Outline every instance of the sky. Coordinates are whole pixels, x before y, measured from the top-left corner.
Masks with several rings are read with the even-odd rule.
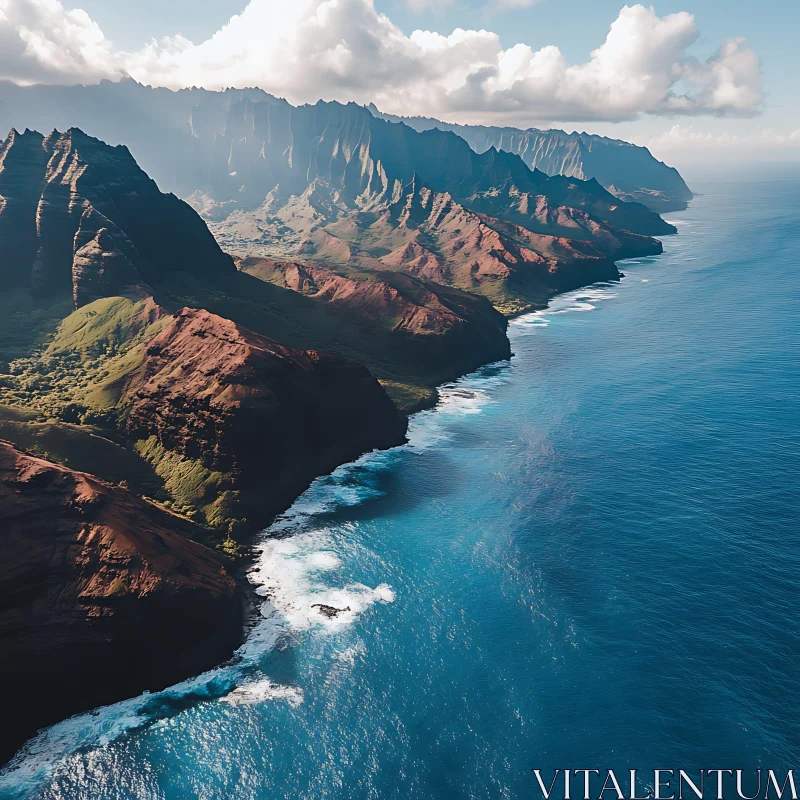
[[[649,146],[656,156],[675,164],[712,159],[722,161],[800,159],[800,60],[796,40],[800,24],[800,0],[660,0],[652,5],[610,0],[169,0],[0,0],[0,78],[23,83],[90,83],[129,75],[146,84],[169,86],[258,86],[297,103],[328,99],[375,103],[383,110],[396,114],[432,116],[463,123],[566,128],[604,134]]]

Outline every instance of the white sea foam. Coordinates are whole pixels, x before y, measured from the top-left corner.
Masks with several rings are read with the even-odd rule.
[[[198,701],[207,700],[227,694],[235,685],[239,670],[238,666],[228,667],[222,666],[175,685],[163,691],[154,693],[146,692],[140,696],[74,716],[42,731],[23,748],[0,772],[0,792],[4,796],[25,798],[30,796],[38,783],[68,757],[87,747],[101,747],[109,744],[128,732],[148,726],[155,721],[172,715],[177,707],[175,703],[193,695]]]
[[[536,311],[522,316],[512,321],[510,325],[518,329],[545,327],[549,324],[549,317],[556,315],[579,312],[585,312],[595,310],[597,302],[616,298],[619,295],[604,284],[586,289],[582,289],[560,295],[552,299],[547,309]]]
[[[357,644],[346,648],[337,654],[336,659],[340,662],[349,666],[353,666],[357,658],[365,654],[366,648],[363,642],[359,641]]]
[[[439,391],[440,399],[436,409],[439,413],[450,414],[472,414],[481,413],[486,404],[491,401],[491,395],[486,391],[482,389],[461,387],[456,385],[443,386]]]
[[[394,591],[385,583],[373,588],[357,582],[345,582],[337,585],[330,573],[335,573],[342,567],[330,531],[324,529],[302,532],[286,537],[266,537],[258,544],[256,564],[248,574],[257,594],[265,598],[261,608],[262,619],[256,626],[255,636],[250,636],[239,652],[246,659],[264,653],[264,642],[273,644],[282,636],[291,636],[312,629],[325,634],[335,633],[352,624],[359,615],[376,603],[388,603],[394,601]]]
[[[221,698],[221,702],[233,705],[249,705],[265,702],[269,700],[286,700],[291,706],[300,706],[303,701],[303,691],[298,687],[278,684],[266,679],[243,682],[227,695]]]

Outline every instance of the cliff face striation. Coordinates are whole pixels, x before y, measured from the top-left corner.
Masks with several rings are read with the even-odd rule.
[[[218,166],[204,187],[202,172],[190,182],[207,194],[221,214],[233,208],[248,210],[258,207],[271,191],[273,202],[301,195],[315,182],[328,188],[331,194],[330,210],[340,207],[370,211],[384,208],[414,181],[415,187],[448,194],[475,211],[482,211],[499,192],[512,196],[546,197],[550,205],[582,209],[604,224],[646,236],[672,233],[676,230],[642,205],[620,202],[597,182],[550,175],[529,169],[518,156],[494,149],[478,154],[460,137],[434,128],[420,133],[409,127],[377,119],[361,106],[331,102],[298,107],[244,98],[228,108],[222,133],[193,142],[199,156]]]
[[[38,295],[53,295],[63,291],[72,291],[76,306],[141,286],[146,290],[169,272],[180,271],[211,279],[236,271],[232,262],[221,250],[198,215],[175,196],[161,193],[154,182],[141,170],[125,147],[113,148],[75,129],[45,137],[35,131],[11,132],[0,147],[0,280],[5,288],[28,288]]]
[[[237,133],[226,125],[228,111],[242,99],[273,106],[279,117],[290,104],[257,89],[212,91],[194,88],[175,91],[144,86],[128,79],[115,83],[104,81],[98,85],[65,87],[43,86],[21,87],[8,82],[0,82],[0,129],[30,126],[41,130],[62,129],[77,126],[108,142],[128,144],[141,165],[163,186],[185,195],[212,180],[220,161],[227,163],[226,140],[215,150],[216,138]],[[373,105],[368,108],[375,117],[405,124],[420,131],[435,128],[456,132],[479,154],[492,148],[518,154],[527,165],[550,175],[561,174],[584,180],[594,177],[620,199],[637,201],[660,213],[683,208],[692,195],[677,171],[654,159],[647,149],[618,140],[581,133],[570,134],[558,130],[520,129],[509,127],[456,125],[433,119],[415,117],[404,118],[382,113]],[[238,136],[249,136],[247,124],[239,127]],[[202,159],[191,151],[196,148],[202,151]],[[207,158],[216,151],[217,162]]]
[[[481,153],[493,148],[516,154],[532,169],[537,169],[549,175],[563,175],[584,180],[594,178],[621,200],[638,202],[659,213],[684,210],[693,195],[678,171],[655,158],[647,148],[616,139],[584,133],[569,133],[555,129],[520,128],[454,124],[423,117],[402,117],[381,113],[373,104],[368,108],[375,117],[405,124],[419,131],[434,129],[451,131],[464,139],[477,152]]]
[[[5,723],[0,734],[0,764],[38,729],[75,713],[149,690],[156,690],[203,671],[230,657],[242,639],[242,599],[226,558],[187,538],[196,532],[193,525],[133,495],[130,491],[22,452],[0,440],[0,537],[4,554],[0,567],[0,596],[4,610],[0,618],[0,678],[7,689],[4,706]]]

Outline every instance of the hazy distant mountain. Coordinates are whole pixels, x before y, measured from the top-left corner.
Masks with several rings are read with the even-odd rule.
[[[420,132],[409,126],[381,120],[357,104],[323,103],[296,107],[256,89],[224,91],[152,89],[130,80],[87,87],[19,87],[0,83],[0,122],[24,126],[79,125],[92,134],[112,142],[125,142],[139,163],[162,184],[185,198],[205,217],[223,247],[236,255],[315,260],[342,267],[397,270],[484,295],[506,312],[541,304],[555,292],[618,275],[612,259],[661,252],[661,243],[648,237],[672,233],[675,229],[641,204],[621,202],[598,183],[529,169],[519,156],[492,148],[478,154],[461,136],[434,128]]]
[[[247,96],[229,105],[225,121],[214,136],[197,132],[184,144],[186,171],[180,174],[181,184],[199,187],[187,198],[207,220],[222,246],[234,254],[310,259],[343,268],[394,269],[488,296],[496,306],[508,312],[543,303],[554,292],[619,275],[612,259],[660,252],[661,244],[649,236],[675,232],[658,215],[638,204],[621,202],[595,182],[531,171],[518,156],[492,149],[479,155],[459,136],[436,129],[420,133],[407,126],[381,121],[356,104],[321,103],[295,108],[279,102],[259,102]],[[202,104],[193,111],[192,129],[197,115],[207,123],[211,113]]]
[[[654,158],[648,149],[624,141],[586,133],[569,133],[556,129],[547,130],[453,124],[426,117],[401,117],[381,112],[371,103],[368,110],[375,116],[389,121],[402,122],[419,131],[436,129],[452,131],[466,140],[473,149],[480,153],[492,147],[519,155],[528,166],[552,175],[560,174],[585,180],[594,178],[621,200],[639,202],[660,213],[685,209],[692,193],[677,170]]]

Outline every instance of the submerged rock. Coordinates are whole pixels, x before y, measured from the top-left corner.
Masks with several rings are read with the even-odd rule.
[[[341,609],[325,604],[313,604],[311,608],[318,608],[321,614],[329,618],[333,618],[342,613],[348,612],[351,610],[349,606],[343,609]]]

